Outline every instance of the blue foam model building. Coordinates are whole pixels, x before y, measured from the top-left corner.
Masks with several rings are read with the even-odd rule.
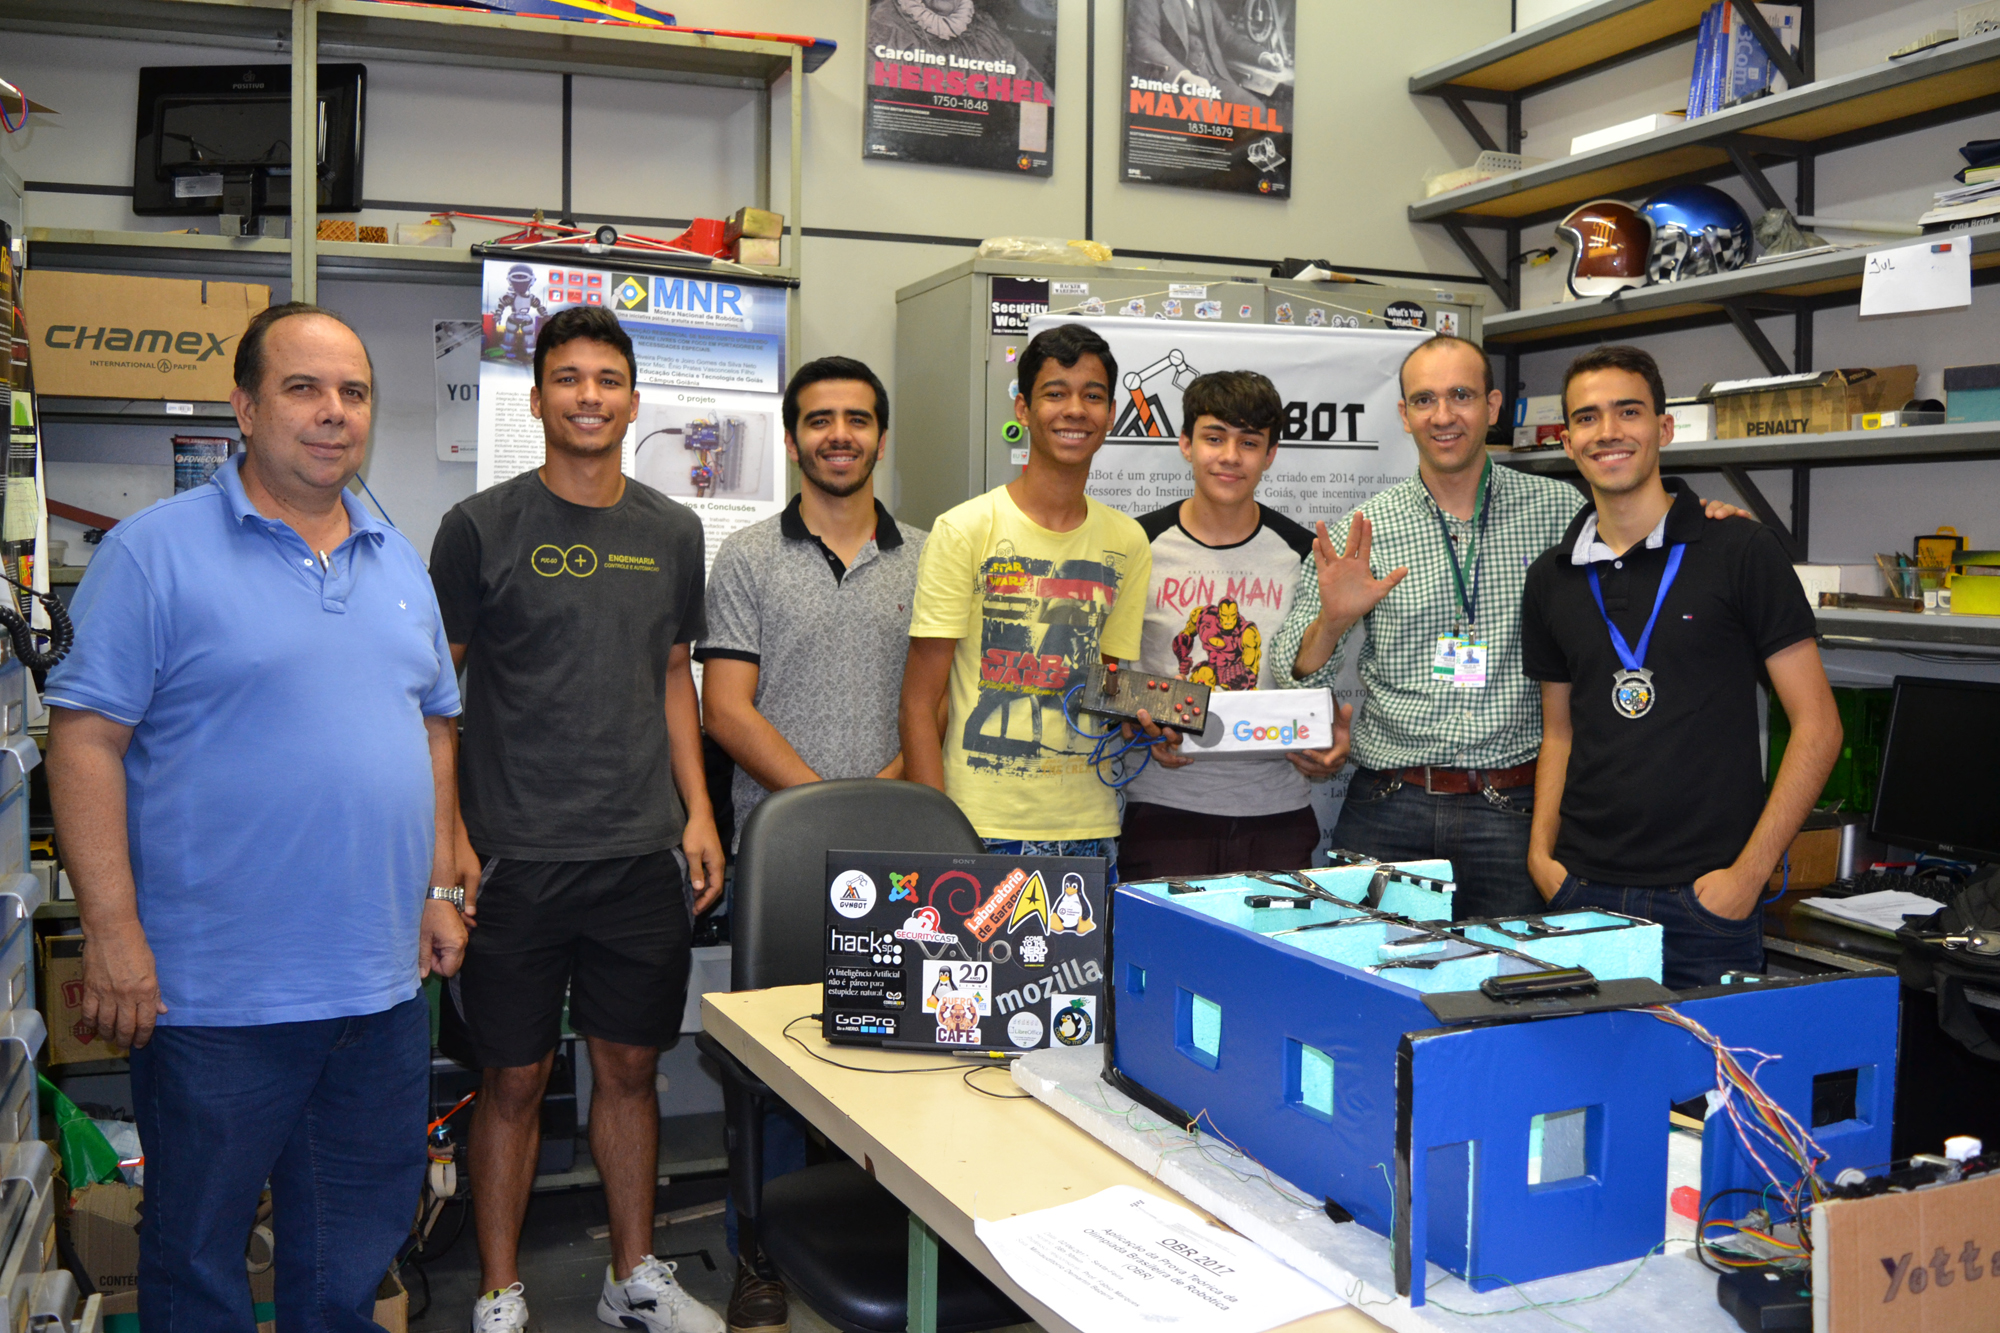
[[[1288,1181],[1394,1242],[1399,1292],[1422,1304],[1426,1259],[1485,1289],[1643,1257],[1665,1239],[1669,1108],[1719,1087],[1717,1053],[1684,1025],[1765,1057],[1755,1081],[1825,1152],[1822,1175],[1889,1160],[1899,992],[1893,974],[1771,980],[1676,994],[1661,987],[1661,928],[1631,917],[1593,910],[1450,924],[1451,866],[1441,861],[1382,864],[1340,853],[1331,868],[1120,885],[1112,914],[1107,1079],[1180,1123],[1200,1122]],[[1711,1097],[1699,1190],[1711,1218],[1741,1217],[1773,1179],[1796,1183],[1792,1160],[1744,1137]]]

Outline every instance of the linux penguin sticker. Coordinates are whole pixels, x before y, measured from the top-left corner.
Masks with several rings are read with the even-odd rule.
[[[1096,927],[1084,889],[1082,877],[1074,871],[1064,874],[1059,897],[1053,909],[1054,919],[1049,928],[1051,934],[1068,932],[1079,936],[1094,931]]]

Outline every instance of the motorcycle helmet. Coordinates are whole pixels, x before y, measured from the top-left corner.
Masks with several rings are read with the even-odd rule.
[[[1578,297],[1605,297],[1626,288],[1645,285],[1650,230],[1646,217],[1626,203],[1606,199],[1580,205],[1559,223],[1556,231],[1574,247],[1568,285]]]
[[[1654,196],[1642,209],[1653,230],[1646,275],[1651,283],[1663,283],[1739,269],[1750,261],[1752,248],[1751,222],[1743,208],[1724,192],[1710,185],[1688,185],[1669,188]]]

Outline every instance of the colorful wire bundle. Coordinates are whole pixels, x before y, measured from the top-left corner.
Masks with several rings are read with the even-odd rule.
[[[1826,1186],[1818,1171],[1828,1155],[1796,1119],[1760,1089],[1754,1075],[1771,1056],[1753,1049],[1728,1047],[1700,1023],[1666,1006],[1647,1006],[1646,1011],[1662,1021],[1681,1027],[1713,1051],[1717,1068],[1716,1098],[1744,1149],[1771,1182],[1763,1191],[1723,1191],[1704,1202],[1697,1225],[1697,1249],[1731,1267],[1758,1267],[1770,1262],[1809,1258],[1810,1248],[1803,1222],[1806,1207],[1824,1198]],[[1775,1191],[1789,1214],[1782,1220],[1771,1210],[1772,1227],[1768,1232],[1724,1219],[1707,1220],[1707,1209],[1729,1193],[1747,1193],[1761,1199]],[[1778,1250],[1777,1256],[1746,1258],[1718,1254],[1709,1240],[1709,1227],[1725,1226]],[[1798,1177],[1789,1183],[1779,1177],[1759,1149],[1759,1143],[1789,1159]],[[1798,1241],[1779,1239],[1774,1230],[1780,1220],[1798,1223]],[[1747,1070],[1738,1056],[1754,1056],[1757,1062]]]

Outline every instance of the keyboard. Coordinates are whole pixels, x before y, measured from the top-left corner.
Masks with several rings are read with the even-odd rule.
[[[1818,892],[1827,897],[1846,897],[1888,890],[1894,890],[1926,897],[1943,904],[1963,885],[1955,879],[1933,876],[1921,877],[1897,871],[1866,871],[1837,882]]]

